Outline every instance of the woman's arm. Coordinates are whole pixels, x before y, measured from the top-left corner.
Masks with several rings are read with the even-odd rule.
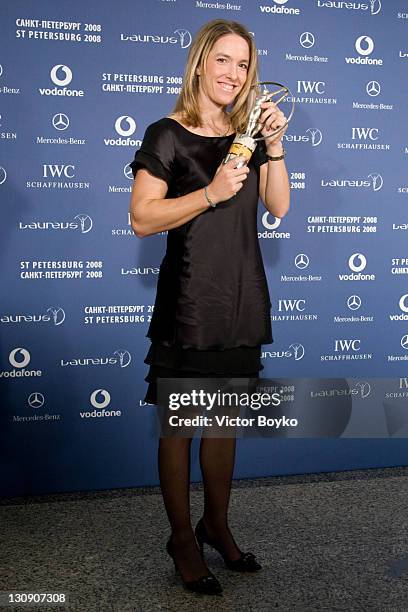
[[[278,161],[269,161],[260,166],[260,176],[259,185],[260,197],[266,208],[273,216],[281,218],[287,214],[290,206],[290,188],[288,175],[285,164],[285,159]],[[282,145],[278,144],[266,149],[269,156],[277,157],[281,155],[283,150]]]
[[[187,195],[176,198],[164,199],[169,188],[165,181],[149,173],[146,169],[142,168],[137,172],[132,189],[130,205],[130,213],[131,225],[134,232],[140,238],[177,227],[187,222],[208,209],[209,205],[204,194],[204,189],[200,189]]]
[[[130,216],[132,229],[138,237],[144,237],[181,226],[211,207],[206,197],[204,187],[186,195],[175,198],[165,199],[168,189],[166,181],[155,176],[143,167],[137,171],[132,189],[130,205]],[[237,193],[242,187],[249,171],[246,166],[242,168],[235,168],[238,159],[234,159],[226,164],[221,164],[215,176],[207,189],[207,195],[214,204],[227,200]]]

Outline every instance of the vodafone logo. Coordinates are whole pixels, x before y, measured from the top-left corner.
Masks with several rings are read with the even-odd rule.
[[[366,268],[367,262],[366,258],[363,254],[359,253],[354,253],[356,254],[351,255],[348,261],[349,268],[354,272],[360,272]]]
[[[265,229],[264,231],[258,233],[258,238],[267,238],[290,239],[290,232],[280,231],[276,231],[281,223],[281,218],[272,216],[267,210],[262,216],[262,224]]]
[[[368,36],[363,35],[357,38],[355,44],[355,48],[358,53],[363,56],[367,56],[371,54],[373,52],[374,48],[374,43],[373,39]]]
[[[121,116],[116,119],[115,124],[115,129],[117,133],[121,136],[126,137],[131,136],[136,130],[136,123],[134,119],[130,116]],[[126,130],[123,126],[124,124],[128,126]]]
[[[9,379],[20,378],[37,377],[42,375],[42,370],[26,370],[26,365],[27,367],[31,360],[30,352],[26,349],[22,347],[18,347],[10,351],[8,358],[9,362],[13,369],[8,371],[6,370],[0,372],[0,379],[5,378]]]
[[[382,66],[384,61],[380,58],[374,58],[368,57],[373,53],[375,45],[374,46],[374,41],[370,36],[366,35],[360,35],[355,41],[354,45],[355,49],[358,54],[358,57],[346,57],[344,61],[348,64],[361,65],[365,65]]]
[[[46,88],[40,87],[38,90],[41,96],[53,96],[76,97],[84,97],[84,90],[74,89],[66,87],[72,82],[73,74],[71,68],[63,64],[57,64],[52,67],[50,73],[50,78],[55,87],[51,88]]]
[[[53,67],[50,72],[50,76],[53,83],[59,86],[63,87],[67,85],[72,81],[73,75],[71,69],[65,65],[60,64]],[[63,72],[65,76],[63,79],[58,77],[58,71]]]
[[[405,295],[402,295],[399,301],[399,307],[403,312],[408,313],[408,306],[406,302],[406,301],[408,298],[408,294],[403,294]]]
[[[268,219],[269,219],[270,213],[267,211],[263,214],[262,218],[262,222],[265,228],[268,229],[272,230],[276,229],[280,226],[281,220],[280,218],[276,217],[277,218],[271,217],[275,219],[275,221],[271,223]]]
[[[140,147],[142,143],[137,139],[131,137],[135,132],[137,128],[137,124],[133,117],[127,115],[123,115],[118,117],[115,121],[114,127],[116,132],[119,136],[118,138],[104,138],[104,144],[108,146],[125,146]]]
[[[9,361],[12,367],[19,368],[23,368],[27,366],[30,362],[30,355],[29,351],[23,348],[19,347],[11,351],[9,355]]]
[[[108,406],[111,400],[111,397],[108,391],[103,389],[98,389],[93,391],[90,397],[90,401],[93,407],[98,408],[104,408]]]
[[[375,280],[375,274],[362,274],[361,272],[366,268],[367,264],[367,260],[364,254],[360,253],[353,253],[348,260],[348,265],[352,273],[346,274],[339,274],[338,276],[339,280],[344,281],[368,281]]]
[[[286,6],[289,0],[273,0],[274,4],[272,5],[261,5],[259,8],[262,13],[279,14],[292,15],[300,15],[300,9]]]

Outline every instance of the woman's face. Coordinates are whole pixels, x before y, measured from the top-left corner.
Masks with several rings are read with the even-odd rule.
[[[200,94],[218,106],[226,106],[232,103],[243,87],[247,78],[250,55],[250,51],[249,46],[246,40],[237,34],[226,34],[218,39],[213,46],[208,56],[205,69],[198,68],[200,87]]]

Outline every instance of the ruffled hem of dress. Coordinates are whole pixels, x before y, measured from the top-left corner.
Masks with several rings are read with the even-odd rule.
[[[185,344],[180,344],[173,342],[156,338],[148,333],[146,337],[150,339],[152,343],[168,347],[179,349],[189,349],[199,351],[221,351],[239,348],[254,348],[266,344],[271,344],[274,342],[272,334],[270,334],[265,338],[254,344],[250,344],[247,340],[237,340],[234,344],[228,345],[225,344],[201,346]]]
[[[207,378],[211,377],[218,378],[248,378],[259,379],[259,373],[258,369],[251,372],[245,373],[241,371],[237,372],[220,373],[204,372],[196,372],[192,370],[178,370],[154,365],[150,367],[148,374],[144,380],[149,384],[143,401],[148,404],[157,405],[157,378],[198,378],[203,377]],[[261,365],[259,370],[265,369],[262,365]]]
[[[167,368],[173,371],[219,374],[236,375],[251,373],[263,369],[261,361],[261,348],[259,344],[254,347],[235,347],[229,350],[219,351],[212,350],[200,351],[192,349],[184,349],[177,347],[168,347],[159,343],[152,343],[145,358],[144,363],[162,368]]]

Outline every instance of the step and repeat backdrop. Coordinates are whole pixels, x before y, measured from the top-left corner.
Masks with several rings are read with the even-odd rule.
[[[284,140],[292,191],[291,211],[283,220],[272,217],[260,203],[258,231],[271,295],[274,343],[263,347],[264,376],[291,379],[321,378],[321,397],[330,396],[329,379],[390,379],[389,398],[407,398],[408,322],[408,89],[408,6],[406,1],[252,0],[206,2],[198,0],[132,0],[58,3],[6,0],[1,3],[0,103],[1,299],[0,381],[2,396],[0,413],[1,495],[157,484],[155,409],[143,403],[147,367],[143,362],[149,343],[146,334],[153,308],[157,276],[166,245],[166,233],[141,239],[132,233],[128,210],[133,177],[129,165],[141,143],[146,126],[169,113],[175,104],[192,38],[202,24],[216,17],[241,21],[253,33],[258,49],[261,79],[280,82],[289,86],[297,108]],[[240,439],[236,477],[406,464],[408,452],[397,426],[387,430],[385,411],[366,410],[367,430],[356,439]],[[353,384],[350,393],[364,397],[364,384]],[[199,479],[198,459],[193,457],[193,479]]]

